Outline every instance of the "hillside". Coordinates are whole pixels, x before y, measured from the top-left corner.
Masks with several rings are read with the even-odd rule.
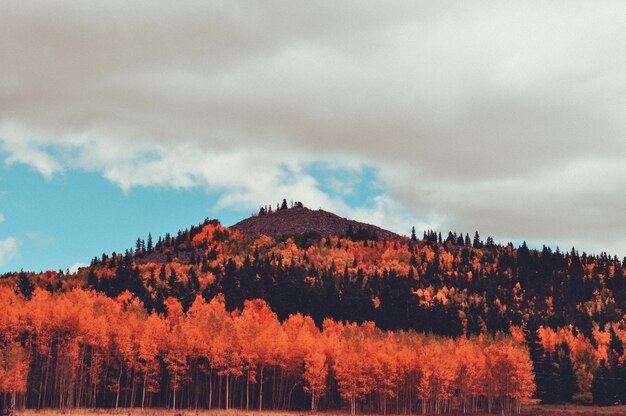
[[[315,210],[297,206],[287,209],[279,210],[261,215],[252,216],[229,227],[230,229],[237,230],[246,235],[254,236],[267,235],[276,237],[307,233],[314,233],[320,236],[338,236],[361,235],[370,236],[370,239],[391,240],[398,240],[402,237],[397,234],[373,225],[347,219],[321,209]]]
[[[105,297],[145,316],[166,318],[193,311],[195,302],[223,302],[224,309],[237,315],[253,300],[262,300],[282,323],[299,314],[309,317],[318,330],[323,328],[325,319],[358,323],[367,334],[369,322],[385,332],[410,330],[458,339],[507,335],[528,346],[534,366],[539,397],[546,402],[571,401],[573,396],[582,401],[599,400],[603,403],[626,402],[621,392],[626,390],[626,352],[626,279],[624,262],[605,254],[591,255],[575,251],[531,250],[526,245],[496,244],[493,239],[454,232],[442,235],[430,230],[422,236],[401,237],[375,226],[344,219],[327,212],[297,206],[251,217],[228,228],[214,219],[154,240],[138,238],[134,249],[95,257],[89,266],[72,275],[62,272],[10,273],[0,277],[0,286],[26,301],[36,298],[39,309],[53,298],[64,308],[72,308],[70,299],[97,296],[96,311]],[[599,395],[593,381],[612,380],[622,387]],[[17,317],[4,326],[0,317],[0,330],[14,331],[15,322],[26,322]],[[59,331],[67,331],[66,324],[58,324]],[[5,338],[0,338],[6,345],[13,345]]]

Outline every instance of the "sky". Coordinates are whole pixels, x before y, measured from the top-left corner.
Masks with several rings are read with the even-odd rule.
[[[626,256],[626,24],[626,2],[620,1],[327,1],[305,2],[283,1],[54,1],[0,1],[0,271],[74,268],[103,252],[122,251],[133,246],[137,237],[175,232],[210,217],[229,225],[257,211],[259,207],[286,198],[408,235],[410,228],[478,232],[501,242],[518,241]]]

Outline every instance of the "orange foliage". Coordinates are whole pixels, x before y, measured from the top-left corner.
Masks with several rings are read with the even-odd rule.
[[[447,339],[433,338],[411,332],[383,332],[368,321],[361,325],[324,320],[323,330],[318,329],[311,318],[296,313],[282,322],[263,300],[246,301],[242,312],[226,310],[223,295],[218,295],[209,302],[198,296],[185,314],[179,301],[172,298],[165,299],[167,316],[148,314],[139,301],[126,291],[114,300],[98,293],[78,289],[56,295],[37,288],[29,302],[8,287],[0,288],[0,391],[14,395],[18,401],[29,388],[29,374],[37,375],[41,406],[95,406],[101,397],[109,397],[111,406],[148,405],[165,390],[170,407],[189,406],[189,396],[203,397],[205,407],[217,405],[228,408],[239,402],[241,406],[278,407],[281,399],[287,403],[294,386],[301,385],[310,397],[311,408],[316,409],[331,387],[336,389],[355,414],[358,405],[368,397],[375,397],[378,408],[384,413],[392,397],[397,404],[401,397],[412,397],[424,412],[447,412],[454,408],[477,406],[479,398],[498,399],[512,407],[533,393],[532,374],[527,351],[513,340]],[[585,349],[573,342],[573,355]],[[451,290],[440,292],[450,297]]]

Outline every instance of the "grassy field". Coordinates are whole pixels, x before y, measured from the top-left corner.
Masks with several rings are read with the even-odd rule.
[[[111,409],[73,409],[69,410],[25,410],[17,412],[15,416],[100,416],[107,415],[130,416],[306,416],[310,416],[311,412],[283,411],[251,411],[233,410],[229,411],[219,410],[201,410],[197,411],[191,410],[151,409],[142,410],[138,409],[121,409],[117,410]],[[626,415],[626,406],[600,407],[569,405],[530,405],[522,409],[522,414],[528,416],[621,416]],[[317,416],[340,416],[349,415],[349,412],[317,412]]]
[[[265,411],[261,412],[255,411],[248,411],[236,409],[228,411],[222,410],[213,410],[209,411],[205,410],[175,410],[158,408],[160,409],[147,409],[143,410],[139,409],[94,409],[42,410],[25,410],[16,412],[15,416],[102,416],[107,415],[130,416],[306,416],[311,416],[311,412],[285,411]],[[330,416],[334,414],[344,416],[349,416],[349,412],[345,413],[328,413],[318,412],[317,416]]]
[[[599,407],[591,406],[573,405],[570,404],[566,405],[532,405],[523,409],[523,415],[536,416],[586,416],[622,416],[626,415],[626,406],[621,406]]]

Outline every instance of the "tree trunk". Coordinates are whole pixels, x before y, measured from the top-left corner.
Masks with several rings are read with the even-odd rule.
[[[132,380],[131,383],[131,389],[130,406],[131,410],[134,407],[136,395],[136,381],[135,366],[134,364],[131,373]]]
[[[123,367],[121,363],[120,366],[120,370],[117,383],[116,402],[115,408],[118,409],[119,404],[119,400],[121,388],[121,383],[122,371]]]
[[[142,403],[141,407],[143,411],[144,408],[146,391],[146,387],[147,373],[147,371],[145,375],[144,373],[144,378],[142,396]]]
[[[213,385],[213,378],[212,376],[213,370],[211,369],[208,375],[209,385],[208,405],[208,410],[211,410],[212,406]]]
[[[249,411],[249,396],[250,388],[249,390],[250,380],[250,371],[249,369],[247,373],[246,388],[246,411]]]
[[[264,368],[262,365],[260,368],[259,387],[259,411],[262,411],[263,399],[263,376]]]
[[[229,404],[230,406],[229,399],[229,374],[227,374],[226,377],[226,389],[225,393],[226,403],[226,410],[229,410]]]

